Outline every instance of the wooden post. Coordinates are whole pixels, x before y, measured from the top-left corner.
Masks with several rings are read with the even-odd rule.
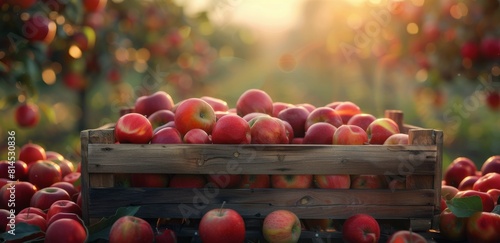
[[[392,119],[398,126],[400,132],[404,132],[403,116],[403,112],[400,110],[386,110],[385,113],[385,117],[388,118]]]

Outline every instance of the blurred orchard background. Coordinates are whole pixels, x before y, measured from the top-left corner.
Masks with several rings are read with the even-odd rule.
[[[78,162],[80,142],[79,131],[115,122],[121,108],[133,105],[137,97],[164,89],[176,101],[190,97],[211,96],[223,99],[233,108],[239,95],[249,88],[258,88],[267,92],[274,100],[296,104],[306,102],[320,107],[334,101],[349,100],[359,105],[363,111],[381,117],[386,109],[403,109],[406,123],[428,128],[443,129],[445,134],[444,165],[457,156],[467,156],[480,165],[487,158],[500,152],[500,0],[407,0],[338,0],[222,0],[218,1],[198,0],[181,1],[155,0],[0,0],[0,132],[2,139],[0,153],[5,159],[7,131],[15,131],[18,147],[31,140]],[[39,123],[32,127],[20,127],[15,121],[15,108],[26,102],[38,105],[41,116]],[[49,25],[55,36],[33,41],[33,25]],[[30,26],[25,23],[35,19]]]

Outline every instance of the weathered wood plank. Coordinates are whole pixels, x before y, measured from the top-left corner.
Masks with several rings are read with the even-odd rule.
[[[82,206],[82,216],[86,225],[90,224],[89,217],[89,191],[90,187],[89,180],[89,173],[87,169],[88,167],[88,149],[89,137],[88,132],[89,131],[85,130],[80,132],[81,148],[81,184]]]
[[[431,175],[435,174],[436,146],[402,146],[366,145],[358,146],[324,145],[226,145],[222,146],[210,144],[204,145],[181,144],[169,145],[150,144],[146,145],[130,144],[89,144],[88,148],[89,166],[89,173],[114,173],[118,171],[122,173],[188,173],[211,174],[215,173],[232,174],[371,174],[414,174]],[[406,171],[404,165],[410,163],[414,165],[411,171]]]

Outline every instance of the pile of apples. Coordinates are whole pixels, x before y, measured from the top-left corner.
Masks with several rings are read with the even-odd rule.
[[[45,242],[83,242],[88,235],[82,220],[80,185],[80,166],[64,158],[60,153],[53,151],[47,151],[41,146],[32,142],[22,145],[17,160],[6,160],[0,161],[0,232],[16,233],[16,225],[22,222],[39,227],[39,232],[22,238],[19,242],[37,239],[45,239]]]
[[[441,207],[442,211],[440,217],[440,234],[447,239],[455,241],[466,240],[470,242],[500,242],[500,217],[498,208],[495,208],[498,203],[500,192],[500,155],[495,155],[488,158],[482,165],[481,170],[478,170],[475,163],[471,159],[464,157],[456,157],[446,169],[444,175],[441,192]],[[467,215],[456,215],[448,207],[453,199],[460,198],[472,197],[474,196],[479,197],[482,205],[479,209],[475,210],[466,205],[471,212]]]

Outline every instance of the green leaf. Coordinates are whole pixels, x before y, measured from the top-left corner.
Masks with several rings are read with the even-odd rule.
[[[34,225],[32,225],[22,222],[20,222],[15,224],[14,234],[9,233],[8,231],[1,234],[0,235],[0,241],[3,242],[8,241],[19,240],[32,235],[37,234],[43,233],[38,226]]]
[[[481,198],[478,196],[469,196],[471,197],[453,198],[450,200],[446,201],[446,203],[448,207],[452,212],[452,213],[458,217],[463,218],[469,217],[474,213],[483,211],[483,207]]]
[[[124,207],[117,209],[116,213],[112,216],[108,218],[104,218],[95,224],[91,225],[88,229],[89,233],[88,242],[92,242],[100,239],[109,240],[109,233],[112,226],[118,219],[124,216],[131,216],[135,215],[140,208],[140,206],[131,206],[129,207]]]

